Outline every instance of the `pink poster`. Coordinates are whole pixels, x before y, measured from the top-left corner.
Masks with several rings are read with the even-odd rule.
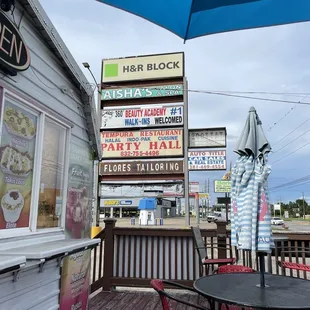
[[[90,264],[91,250],[88,250],[80,252],[71,255],[64,258],[63,262],[61,280],[60,305],[60,310],[87,310],[88,308],[89,285],[90,271]]]

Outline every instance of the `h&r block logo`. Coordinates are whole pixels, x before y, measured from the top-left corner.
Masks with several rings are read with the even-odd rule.
[[[118,75],[118,64],[106,64],[104,67],[104,77],[106,78],[117,77]]]

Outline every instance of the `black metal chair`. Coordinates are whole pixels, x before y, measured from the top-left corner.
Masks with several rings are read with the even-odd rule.
[[[152,279],[151,284],[152,288],[159,294],[161,301],[163,309],[164,310],[170,310],[171,308],[169,304],[168,299],[170,299],[193,308],[203,310],[211,310],[208,308],[204,307],[200,305],[194,304],[187,301],[181,299],[168,293],[164,290],[164,284],[166,284],[172,287],[178,288],[184,290],[188,290],[197,293],[193,288],[178,284],[170,281],[156,279]]]
[[[235,264],[237,260],[236,258],[208,258],[208,254],[207,249],[210,248],[214,248],[218,250],[226,250],[224,251],[230,250],[231,252],[231,248],[226,246],[226,247],[217,246],[215,247],[211,245],[212,246],[206,247],[206,246],[202,237],[201,232],[199,227],[194,227],[192,226],[191,228],[193,235],[196,247],[195,247],[198,253],[199,257],[199,261],[202,268],[202,270],[205,265],[206,269],[206,275],[209,275],[210,269],[210,267],[216,265],[220,265]]]

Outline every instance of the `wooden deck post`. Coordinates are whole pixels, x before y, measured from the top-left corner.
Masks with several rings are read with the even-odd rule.
[[[115,227],[116,220],[112,218],[106,218],[104,221],[105,225],[105,229],[104,250],[104,264],[102,282],[102,290],[105,291],[111,291],[112,286],[111,285],[111,280],[113,276],[114,253],[114,235],[113,230]]]
[[[220,259],[227,258],[227,249],[226,251],[227,245],[227,229],[226,231],[227,222],[225,221],[216,221],[217,229],[217,234],[218,248],[219,246],[218,253],[218,258]]]

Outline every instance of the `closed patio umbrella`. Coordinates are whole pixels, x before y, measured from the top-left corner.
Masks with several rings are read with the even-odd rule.
[[[96,0],[102,3],[106,4],[139,16],[156,24],[172,32],[186,41],[198,37],[217,33],[271,26],[310,21],[310,0]]]
[[[261,254],[264,253],[270,253],[274,245],[272,236],[271,217],[271,213],[268,196],[268,187],[267,180],[272,168],[267,163],[267,154],[271,151],[271,147],[263,131],[261,122],[256,112],[255,108],[251,107],[249,113],[246,123],[240,137],[235,152],[240,155],[232,169],[231,178],[232,191],[231,202],[231,234],[232,244],[241,250],[248,250],[257,251]],[[264,286],[264,257],[260,255],[261,285]]]

